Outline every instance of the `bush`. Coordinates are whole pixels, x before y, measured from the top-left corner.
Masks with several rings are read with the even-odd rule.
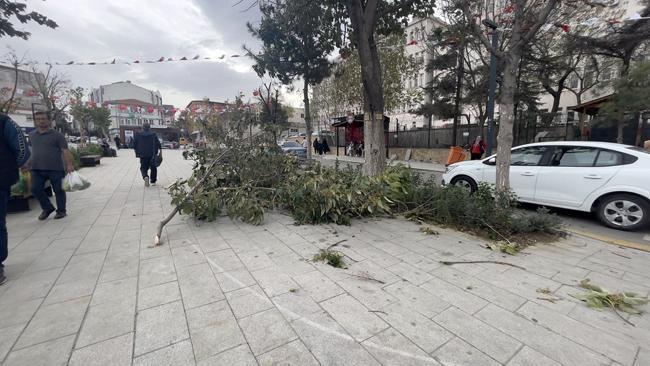
[[[500,240],[536,232],[551,232],[560,225],[559,219],[543,210],[534,213],[522,212],[516,209],[516,197],[511,193],[497,194],[492,186],[480,184],[477,191],[471,195],[456,186],[442,187],[436,186],[434,177],[426,180],[404,166],[388,167],[382,175],[375,177],[366,177],[357,169],[324,168],[318,165],[300,169],[295,158],[279,153],[271,148],[257,149],[235,145],[232,152],[213,171],[206,183],[185,201],[187,194],[197,183],[195,177],[175,183],[170,190],[173,199],[172,204],[181,206],[181,213],[194,215],[197,219],[213,221],[224,211],[232,218],[255,224],[262,224],[264,212],[269,209],[278,208],[288,210],[298,224],[311,224],[332,223],[349,225],[352,219],[373,216],[402,215],[413,221],[447,226]],[[209,163],[220,151],[207,150],[187,155],[195,161],[194,176],[203,176]]]

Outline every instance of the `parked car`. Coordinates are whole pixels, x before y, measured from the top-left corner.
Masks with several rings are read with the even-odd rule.
[[[163,149],[177,149],[179,146],[178,142],[172,141],[163,141],[161,145]]]
[[[572,141],[574,142],[549,142],[529,144],[513,148],[510,172],[510,187],[517,196],[519,201],[533,204],[594,213],[604,225],[621,230],[635,230],[648,225],[650,221],[650,152],[631,146],[612,143]],[[469,191],[475,191],[479,182],[494,184],[496,175],[496,159],[494,155],[482,160],[468,161],[451,164],[443,176],[443,184],[450,184],[463,187]]]
[[[286,141],[279,143],[279,145],[282,150],[284,152],[282,153],[295,155],[300,158],[306,158],[307,156],[307,149],[305,148],[300,144],[296,142],[292,141]]]

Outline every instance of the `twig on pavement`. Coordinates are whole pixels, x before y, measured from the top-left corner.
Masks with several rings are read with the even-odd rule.
[[[445,265],[466,264],[474,264],[487,263],[505,265],[510,266],[524,270],[526,270],[524,267],[514,264],[506,262],[498,261],[485,260],[482,260],[478,261],[440,261],[441,264]]]

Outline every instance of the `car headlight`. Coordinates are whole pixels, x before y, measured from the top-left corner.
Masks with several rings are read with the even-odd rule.
[[[445,174],[451,173],[454,170],[459,166],[451,165],[446,167]]]

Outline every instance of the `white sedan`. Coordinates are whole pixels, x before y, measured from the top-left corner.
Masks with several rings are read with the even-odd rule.
[[[549,142],[524,145],[513,148],[510,175],[510,186],[520,202],[587,212],[595,212],[601,222],[610,227],[623,230],[635,230],[650,224],[650,152],[631,146],[612,143],[569,141],[567,142]],[[449,165],[443,177],[443,184],[457,185],[472,191],[476,190],[478,182],[494,184],[496,179],[496,166],[495,155],[482,160],[465,161]]]

